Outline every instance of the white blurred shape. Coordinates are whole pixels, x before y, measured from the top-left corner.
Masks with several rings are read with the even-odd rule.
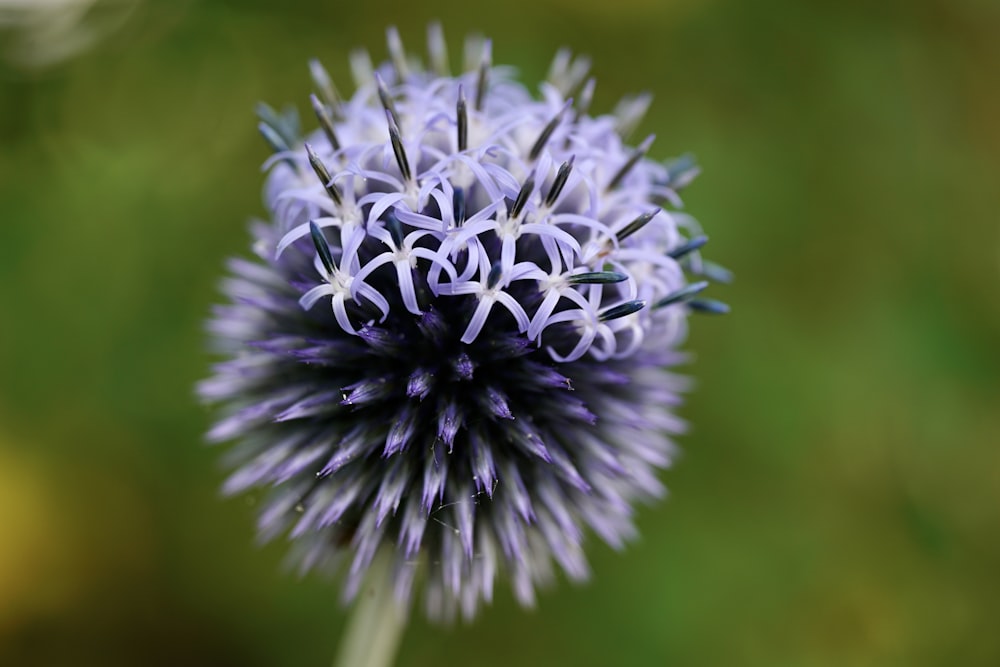
[[[64,61],[93,46],[97,41],[122,25],[140,0],[0,0],[0,39],[2,44],[0,56],[12,65],[31,68],[41,68]]]

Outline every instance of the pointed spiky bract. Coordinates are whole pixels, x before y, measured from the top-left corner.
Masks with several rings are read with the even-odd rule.
[[[471,617],[502,577],[525,605],[559,568],[574,580],[589,574],[581,543],[591,533],[617,548],[634,536],[633,505],[664,494],[656,472],[670,464],[683,422],[672,413],[687,383],[674,373],[693,297],[705,286],[686,279],[701,266],[699,228],[678,210],[677,186],[694,177],[690,162],[683,174],[645,157],[651,138],[635,149],[618,132],[637,123],[645,97],[622,104],[624,117],[588,115],[568,98],[573,91],[593,92],[585,61],[561,52],[537,100],[502,67],[491,67],[490,42],[470,40],[467,72],[451,77],[439,30],[432,30],[432,73],[407,56],[393,31],[391,61],[371,71],[364,55],[354,58],[360,86],[349,100],[337,97],[322,65],[312,62],[318,128],[302,138],[292,114],[261,115],[274,151],[265,193],[272,219],[253,225],[255,260],[234,259],[210,326],[214,347],[224,358],[198,389],[203,400],[222,406],[209,440],[233,442],[226,493],[265,490],[258,522],[262,538],[288,537],[293,561],[303,569],[343,565],[348,599],[354,595],[377,550],[392,551],[395,594],[404,603],[420,588],[431,618]]]

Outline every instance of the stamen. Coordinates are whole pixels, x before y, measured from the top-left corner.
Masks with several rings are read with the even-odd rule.
[[[617,120],[616,125],[616,130],[621,137],[626,138],[640,123],[648,110],[653,97],[648,93],[640,94],[623,98],[616,107],[613,113]]]
[[[727,314],[731,311],[729,305],[713,299],[693,299],[686,305],[694,312],[706,314]]]
[[[652,305],[652,309],[658,309],[674,304],[691,300],[694,296],[702,291],[710,285],[707,281],[702,281],[690,284],[662,298]]]
[[[562,190],[572,169],[575,156],[571,156],[569,160],[565,162],[560,166],[554,179],[544,203],[546,207],[551,207],[555,202]]]
[[[638,231],[651,221],[661,210],[658,208],[641,215],[627,225],[615,235],[620,242]]]
[[[559,124],[566,111],[572,104],[572,99],[569,99],[557,113],[553,117],[545,127],[529,152],[529,160],[534,161],[538,156],[547,143],[552,134]]]
[[[701,259],[696,268],[689,269],[697,275],[702,276],[712,281],[723,283],[731,283],[733,280],[733,272],[726,268],[708,260]]]
[[[341,146],[335,132],[332,119],[327,111],[328,107],[322,103],[316,95],[311,95],[310,98],[313,109],[318,121],[334,151],[339,151]]]
[[[698,174],[700,170],[693,156],[688,154],[685,154],[666,165],[667,173],[667,180],[665,185],[677,191],[683,188],[691,182]]]
[[[631,300],[607,309],[598,315],[598,319],[603,322],[621,318],[632,314],[644,308],[647,303],[643,300]]]
[[[323,265],[329,274],[333,274],[336,269],[329,247],[323,234],[319,227],[313,220],[309,222],[311,239]]]
[[[356,87],[360,88],[368,84],[372,81],[374,74],[374,67],[370,55],[367,50],[362,49],[358,49],[351,52],[349,56],[351,72]]]
[[[627,275],[618,272],[610,271],[602,271],[598,272],[590,272],[577,274],[568,278],[567,282],[571,284],[609,284],[622,282],[628,279]]]
[[[337,117],[342,118],[342,101],[340,96],[328,73],[317,58],[309,61],[309,66],[311,78],[323,102]]]
[[[391,211],[386,214],[386,227],[397,249],[403,248],[404,242],[404,235],[401,223],[395,214]]]
[[[651,134],[641,143],[626,162],[615,174],[609,182],[604,191],[606,192],[613,190],[624,178],[639,161],[645,156],[654,140],[656,136]]]
[[[435,73],[442,78],[450,75],[450,69],[448,63],[448,57],[447,48],[441,23],[433,22],[428,25],[428,49],[431,65]]]
[[[466,35],[463,47],[463,64],[462,71],[467,72],[475,70],[478,66],[482,55],[485,39],[481,34],[471,33]]]
[[[388,113],[391,114],[393,120],[398,126],[399,118],[394,102],[384,81],[377,72],[374,76],[376,81],[378,95],[383,106]]]
[[[468,121],[467,112],[467,107],[463,89],[460,84],[458,91],[458,99],[456,107],[457,141],[458,151],[461,152],[465,151],[467,147]]]
[[[498,284],[502,276],[502,264],[498,262],[493,264],[487,277],[487,289],[493,289]]]
[[[591,64],[590,58],[581,54],[572,63],[566,73],[563,94],[570,97],[574,97],[579,93],[579,89],[585,80],[590,70]]]
[[[527,202],[528,198],[533,190],[535,185],[534,172],[524,182],[512,206],[509,217],[515,220],[520,214]]]
[[[404,180],[408,181],[412,181],[412,174],[408,160],[401,140],[400,131],[391,111],[387,109],[386,114],[389,131],[390,139],[397,163]]]
[[[474,107],[477,111],[481,111],[482,109],[488,84],[488,76],[492,58],[492,44],[491,40],[485,40],[482,47],[482,54],[477,82],[477,87]]]
[[[465,222],[466,216],[466,204],[464,190],[461,188],[455,188],[453,196],[453,214],[456,226],[460,226]]]
[[[680,246],[668,252],[668,256],[676,260],[704,246],[709,240],[707,236],[702,235],[693,238]]]
[[[297,112],[293,109],[280,113],[265,103],[260,102],[255,107],[255,112],[260,121],[271,128],[277,136],[281,138],[285,146],[291,147],[299,142],[300,131]]]
[[[266,123],[262,121],[258,125],[258,130],[264,139],[275,153],[284,152],[291,150],[285,140],[276,130]],[[288,158],[287,162],[294,167],[295,163]]]
[[[584,85],[580,93],[576,107],[576,117],[578,118],[588,113],[593,97],[596,85],[596,79],[591,76]]]
[[[570,64],[572,53],[568,48],[564,47],[558,50],[555,55],[550,66],[546,80],[559,88],[561,81],[565,76]]]
[[[341,192],[335,183],[326,167],[308,143],[306,143],[305,147],[308,157],[309,163],[328,194],[337,206],[341,206],[343,202]]]
[[[575,125],[581,117],[585,116],[588,112],[592,101],[596,83],[595,78],[589,78],[583,86],[578,96],[574,95],[577,100],[572,114],[571,124]],[[571,142],[571,135],[569,132],[563,142],[566,149],[570,148]]]
[[[402,43],[398,30],[395,26],[390,26],[387,30],[387,43],[391,61],[396,72],[398,82],[402,84],[408,76],[409,72],[406,60],[405,50]]]

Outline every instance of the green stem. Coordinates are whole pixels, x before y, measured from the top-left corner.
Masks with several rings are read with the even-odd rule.
[[[334,667],[390,667],[393,663],[406,623],[406,610],[396,600],[392,589],[391,570],[391,559],[387,553],[377,555],[369,570],[366,581],[358,595],[353,612],[349,620]]]

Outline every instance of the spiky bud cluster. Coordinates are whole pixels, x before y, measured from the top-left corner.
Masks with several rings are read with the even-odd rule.
[[[641,117],[649,98],[627,98],[613,115],[588,115],[594,85],[585,60],[560,51],[537,100],[510,78],[511,70],[492,66],[489,41],[468,40],[465,73],[451,77],[440,29],[431,26],[429,70],[407,56],[394,29],[389,31],[390,62],[374,69],[365,54],[353,58],[357,92],[343,100],[318,62],[311,64],[318,129],[302,138],[296,116],[260,107],[261,133],[274,149],[265,195],[273,220],[252,226],[258,260],[233,259],[223,288],[229,302],[216,308],[210,326],[216,348],[226,357],[198,390],[205,401],[222,404],[225,413],[209,433],[210,441],[235,441],[226,493],[267,488],[258,523],[262,537],[289,536],[294,560],[303,570],[346,562],[346,596],[352,598],[378,550],[391,551],[396,595],[405,603],[421,574],[427,610],[432,618],[471,617],[482,600],[490,600],[496,576],[509,577],[518,600],[531,605],[536,587],[553,578],[553,561],[573,580],[588,576],[582,542],[589,531],[618,548],[634,535],[633,504],[664,493],[656,471],[669,465],[682,422],[671,413],[686,382],[672,373],[691,310],[723,311],[722,303],[696,298],[707,282],[689,282],[687,274],[725,278],[723,270],[699,259],[704,238],[691,218],[678,212],[677,192],[696,172],[687,158],[665,165],[646,158],[652,136],[632,149],[622,139]]]

